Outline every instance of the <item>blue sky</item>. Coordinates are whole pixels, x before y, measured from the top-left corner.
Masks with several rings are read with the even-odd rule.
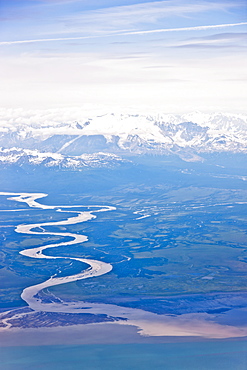
[[[152,1],[116,0],[100,1],[48,0],[12,1],[0,0],[0,43],[1,67],[0,74],[2,82],[0,90],[2,105],[7,107],[46,108],[65,106],[80,106],[86,103],[129,107],[148,107],[171,112],[184,112],[190,110],[225,110],[238,112],[245,110],[246,58],[246,13],[247,5],[246,1],[194,1]]]

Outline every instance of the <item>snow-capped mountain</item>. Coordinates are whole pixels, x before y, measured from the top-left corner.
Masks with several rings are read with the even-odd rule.
[[[63,169],[72,169],[77,170],[86,167],[108,167],[112,165],[116,165],[124,161],[124,160],[115,154],[105,153],[84,154],[76,157],[70,156],[63,156],[62,154],[45,152],[47,153],[40,152],[37,150],[31,150],[16,148],[6,149],[0,148],[0,164],[16,164],[21,166],[27,164],[36,166],[41,165],[47,167],[53,167]]]
[[[67,113],[54,110],[43,112],[30,112],[0,110],[0,146],[6,149],[15,147],[24,149],[37,150],[52,159],[52,163],[64,160],[64,156],[79,159],[85,153],[90,154],[99,152],[106,153],[113,153],[121,155],[154,153],[161,154],[176,153],[186,158],[188,153],[219,152],[247,152],[247,115],[218,114],[203,114],[197,112],[180,116],[176,115],[159,114],[155,115],[110,113],[110,114],[94,115],[81,111]],[[39,153],[39,158],[43,157]]]

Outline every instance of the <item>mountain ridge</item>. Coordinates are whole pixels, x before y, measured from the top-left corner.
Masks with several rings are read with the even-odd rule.
[[[175,154],[187,161],[195,161],[202,160],[201,153],[222,152],[247,153],[247,115],[238,115],[218,113],[212,114],[205,114],[197,112],[183,115],[160,114],[154,115],[111,113],[99,115],[85,115],[76,120],[68,119],[66,123],[58,120],[54,114],[32,114],[28,116],[23,113],[18,117],[10,119],[0,110],[0,141],[2,162],[11,163],[18,155],[14,151],[19,149],[25,150],[18,156],[30,156],[30,163],[42,164],[45,157],[50,166],[60,164],[66,167],[64,162],[73,163],[77,167],[83,166],[80,156],[85,155],[91,156],[97,153],[101,153],[100,162],[102,162],[102,154],[107,155],[116,162],[116,157],[127,157],[131,155],[140,155],[147,154],[164,155]],[[4,150],[9,150],[9,160]],[[28,154],[27,150],[36,151]],[[91,163],[88,156],[86,162]],[[110,152],[113,157],[109,156]],[[95,158],[99,158],[96,154]]]
[[[43,166],[53,168],[79,170],[86,167],[106,167],[115,166],[121,163],[127,161],[114,154],[110,153],[102,153],[84,154],[80,156],[66,156],[57,153],[41,152],[37,150],[33,150],[17,148],[6,149],[0,148],[0,164],[10,165],[15,164],[21,166],[26,165],[39,166]]]

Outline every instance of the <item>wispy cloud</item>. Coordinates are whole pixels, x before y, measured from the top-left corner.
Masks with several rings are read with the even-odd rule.
[[[78,14],[64,19],[68,21],[70,20],[75,24],[82,21],[86,24],[90,24],[92,22],[97,26],[103,25],[114,28],[119,26],[124,27],[134,27],[138,24],[153,24],[162,19],[166,19],[172,17],[179,17],[177,18],[192,16],[196,14],[198,15],[207,12],[215,12],[219,11],[222,12],[229,11],[231,8],[241,6],[241,3],[233,3],[226,1],[218,1],[214,2],[210,1],[196,1],[192,0],[187,2],[179,0],[166,1],[153,1],[145,3],[111,7],[78,13]],[[104,24],[107,20],[108,24]]]
[[[244,49],[238,46],[244,45],[244,34],[247,23],[244,18],[244,0],[168,0],[164,1],[138,0],[12,0],[0,0],[1,4],[1,17],[7,18],[1,28],[0,46],[2,59],[0,72],[1,84],[0,89],[2,105],[10,106],[43,107],[81,105],[82,101],[89,103],[132,105],[147,105],[185,108],[200,109],[201,104],[207,110],[210,105],[218,105],[223,108],[230,106],[237,110],[246,105],[242,87],[235,81],[243,76],[246,70],[244,59]],[[233,82],[225,82],[226,77]],[[186,50],[178,47],[192,48]],[[3,1],[6,8],[2,8]]]
[[[30,2],[33,5],[25,5],[29,2],[24,2],[25,6],[21,9],[16,9],[9,6],[9,10],[5,15],[10,21],[12,17],[28,22],[25,26],[34,29],[41,35],[49,34],[50,37],[61,34],[66,35],[79,33],[85,35],[94,33],[98,34],[111,31],[118,32],[122,30],[137,31],[154,27],[159,28],[165,24],[167,28],[175,24],[176,20],[180,22],[180,26],[192,26],[195,21],[205,15],[206,19],[213,18],[217,15],[221,17],[223,23],[229,23],[230,18],[225,15],[238,7],[240,10],[244,2],[237,0],[238,1],[219,0],[215,1],[199,0],[191,0],[187,1],[181,0],[152,1],[128,5],[119,5],[120,1],[113,7],[114,1],[89,1],[95,5],[90,9],[86,1],[72,1],[68,0],[60,1],[37,1],[37,4]],[[241,20],[235,18],[236,22]],[[72,6],[67,6],[68,2]]]
[[[159,33],[168,32],[172,32],[191,31],[201,31],[211,29],[217,29],[229,27],[234,27],[238,26],[247,25],[247,22],[242,22],[238,23],[227,24],[211,25],[207,25],[190,27],[176,28],[163,29],[147,30],[140,31],[126,32],[125,35],[131,35]]]
[[[48,42],[61,41],[80,40],[89,39],[102,38],[116,36],[122,36],[141,35],[158,33],[173,32],[197,31],[202,31],[210,29],[219,29],[247,25],[247,22],[242,22],[238,23],[226,24],[213,25],[209,25],[189,27],[177,28],[170,28],[150,30],[136,31],[117,33],[112,33],[100,35],[92,35],[86,36],[70,37],[52,38],[34,39],[26,40],[4,41],[0,42],[0,45],[5,45],[22,44],[31,43]]]
[[[227,32],[229,33],[222,33],[210,35],[202,37],[195,37],[190,40],[194,40],[231,40],[246,40],[247,42],[247,32],[235,33],[237,32],[231,33]]]
[[[241,3],[237,1],[233,3],[228,1],[204,1],[192,0],[188,1],[180,0],[173,0],[171,1],[157,1],[128,5],[104,7],[98,9],[78,11],[76,14],[72,13],[55,16],[55,22],[57,27],[49,27],[41,32],[51,36],[57,36],[61,35],[64,37],[74,34],[74,36],[85,35],[99,35],[111,32],[145,32],[145,30],[176,27],[188,27],[195,26],[200,18],[199,24],[207,24],[208,19],[221,19],[220,23],[230,23],[243,21],[243,19],[227,17],[231,12],[232,8],[241,8]]]
[[[32,43],[47,42],[62,41],[77,40],[90,39],[102,37],[106,37],[109,35],[104,35],[106,36],[89,36],[73,37],[55,38],[34,39],[27,40],[23,40],[7,41],[0,42],[0,45],[4,45],[23,44]]]
[[[222,34],[207,35],[209,36],[201,37],[196,37],[188,39],[173,46],[181,48],[217,48],[235,48],[246,47],[247,41],[247,33],[220,33]]]

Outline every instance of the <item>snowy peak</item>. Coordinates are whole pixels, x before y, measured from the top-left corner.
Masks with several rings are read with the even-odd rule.
[[[108,167],[114,165],[114,166],[125,161],[118,156],[110,153],[102,153],[86,154],[79,156],[75,157],[71,156],[64,156],[60,154],[56,153],[48,153],[50,152],[43,153],[36,150],[31,150],[16,148],[6,149],[0,148],[0,164],[16,164],[21,166],[25,165],[31,165],[35,166],[40,165],[47,167],[51,167],[63,169],[81,169],[85,167]]]
[[[99,115],[89,114],[88,112],[68,110],[60,111],[53,110],[44,112],[7,112],[0,109],[0,146],[7,148],[18,147],[23,149],[38,150],[44,153],[50,152],[68,156],[79,156],[85,153],[90,154],[97,152],[124,154],[143,154],[148,153],[165,154],[176,151],[178,147],[184,150],[190,150],[196,153],[218,151],[247,152],[247,115],[237,115],[217,113],[213,114],[204,114],[197,112],[184,115],[159,114],[153,115],[112,113]]]

